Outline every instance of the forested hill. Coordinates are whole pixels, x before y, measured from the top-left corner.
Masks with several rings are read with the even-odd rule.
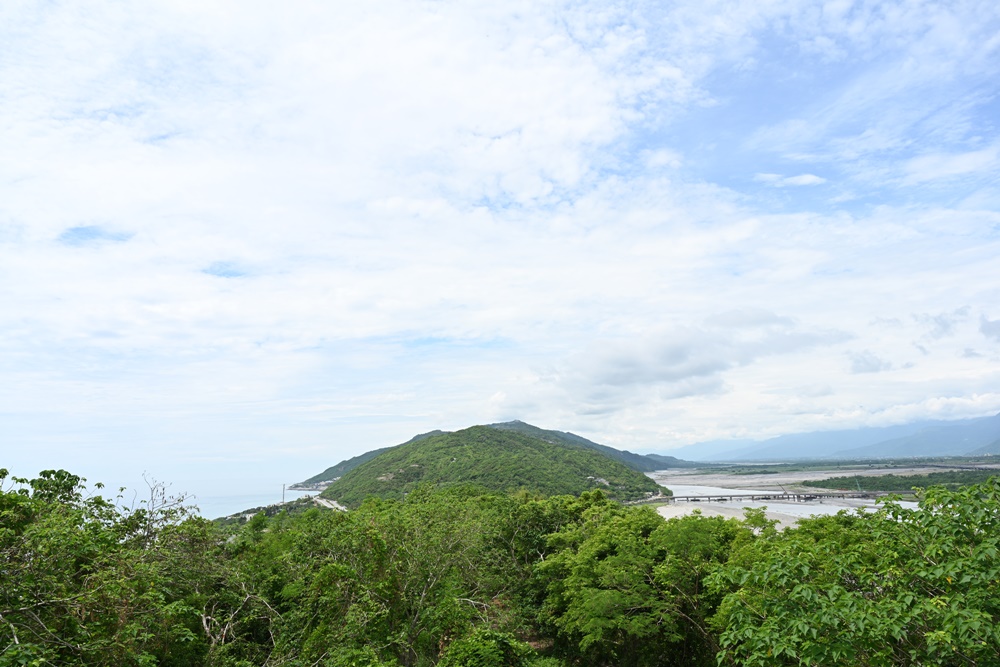
[[[374,458],[380,454],[391,449],[391,446],[370,451],[343,461],[302,482],[292,485],[292,489],[309,487],[315,484],[321,484],[338,479],[351,470],[364,463]]]
[[[653,455],[643,455],[617,449],[597,443],[572,433],[554,430],[543,429],[521,421],[514,421],[490,424],[489,428],[520,433],[554,444],[592,449],[620,462],[636,471],[645,472],[675,468],[684,468],[697,467],[706,465],[679,459],[671,456]],[[430,432],[417,435],[401,445],[373,450],[341,462],[308,479],[291,487],[307,488],[336,480],[363,463],[371,460],[386,451],[448,432],[435,430]]]
[[[686,468],[704,465],[686,461],[671,456],[651,455],[643,455],[617,449],[596,443],[573,433],[543,429],[518,420],[513,421],[491,424],[491,428],[520,432],[549,442],[586,447],[603,453],[638,471],[649,472],[673,468]]]
[[[392,448],[350,470],[324,491],[322,496],[355,508],[368,495],[398,499],[422,483],[441,485],[473,484],[492,491],[510,491],[523,489],[548,495],[577,494],[594,489],[601,489],[612,498],[625,501],[640,499],[660,492],[662,488],[645,475],[602,453],[583,446],[561,442],[551,442],[514,430],[476,426],[459,431],[431,436]]]
[[[384,447],[364,453],[341,462],[302,482],[295,484],[291,488],[305,488],[315,484],[320,484],[334,481],[356,467],[374,458],[380,454],[394,447]],[[407,444],[443,433],[440,429],[415,436],[403,444]]]

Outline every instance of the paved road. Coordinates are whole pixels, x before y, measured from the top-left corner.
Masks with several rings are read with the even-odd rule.
[[[337,502],[322,498],[317,497],[313,499],[316,504],[327,508],[332,509],[343,511],[347,511],[347,508]]]

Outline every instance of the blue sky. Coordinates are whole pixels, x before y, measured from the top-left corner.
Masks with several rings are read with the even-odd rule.
[[[304,1],[278,5],[178,2],[3,3],[0,13],[0,433],[5,465],[21,474],[61,466],[113,484],[148,473],[181,487],[256,475],[295,482],[349,456],[427,431],[516,418],[626,448],[660,452],[697,441],[994,414],[1000,410],[1000,9],[992,2],[395,2],[390,0],[346,6]]]

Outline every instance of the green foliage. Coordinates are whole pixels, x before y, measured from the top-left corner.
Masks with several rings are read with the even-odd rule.
[[[351,470],[375,457],[391,448],[379,448],[348,459],[328,468],[322,472],[301,482],[300,485],[306,486],[312,484],[332,481],[339,478]]]
[[[926,488],[932,486],[943,486],[954,490],[960,487],[984,482],[996,474],[997,470],[959,470],[954,471],[929,473],[925,475],[898,475],[891,474],[876,476],[849,476],[829,478],[824,480],[804,481],[802,485],[819,488],[873,491],[905,492],[915,488]]]
[[[393,448],[351,470],[321,494],[351,507],[357,507],[369,495],[399,500],[421,483],[448,485],[472,483],[490,491],[508,492],[523,489],[548,495],[575,494],[599,488],[618,500],[637,500],[657,492],[661,488],[648,477],[591,449],[548,442],[525,434],[478,425],[462,431],[434,436]]]
[[[543,623],[554,628],[564,653],[592,665],[712,665],[718,647],[705,625],[720,597],[705,592],[702,579],[720,563],[726,561],[733,542],[750,538],[750,533],[736,521],[698,515],[665,521],[649,508],[627,508],[606,504],[596,504],[585,512],[580,522],[567,526],[549,538],[555,553],[536,567],[538,582],[546,588],[540,616]]]
[[[316,507],[315,499],[309,494],[280,504],[270,504],[246,509],[234,514],[213,519],[213,522],[220,526],[227,527],[237,527],[243,525],[251,517],[262,514],[266,517],[274,517],[282,513],[291,514],[299,514]]]
[[[221,547],[209,522],[188,516],[181,499],[168,497],[160,485],[152,485],[149,499],[136,507],[125,507],[85,493],[84,480],[64,471],[44,471],[35,479],[12,478],[13,485],[0,492],[0,664],[121,665],[204,665],[225,625],[231,635],[240,608],[230,571],[217,556]],[[7,478],[7,471],[1,470],[0,484]]]
[[[495,631],[487,628],[478,628],[470,634],[457,640],[450,645],[439,664],[442,667],[527,667],[534,652],[529,645],[516,639],[512,634]]]
[[[617,449],[604,445],[599,444],[572,433],[543,429],[517,420],[513,421],[488,425],[495,429],[517,432],[555,444],[561,444],[572,447],[581,447],[595,450],[635,470],[642,472],[650,472],[672,468],[684,468],[703,467],[707,464],[684,461],[671,456],[651,455],[643,455]]]
[[[235,556],[249,567],[255,587],[267,595],[277,612],[275,654],[286,660],[312,664],[336,655],[338,663],[369,650],[384,664],[416,665],[436,662],[442,647],[477,625],[514,626],[520,623],[510,605],[523,563],[505,540],[501,525],[517,514],[518,501],[510,497],[485,495],[470,487],[435,488],[424,486],[414,489],[403,502],[370,498],[357,510],[347,513],[316,510],[297,516],[268,521],[266,531],[247,526],[234,541]]]
[[[512,421],[503,423],[492,424],[487,427],[479,427],[518,433],[553,444],[576,448],[590,449],[601,453],[639,472],[648,472],[672,468],[699,467],[715,465],[683,461],[670,456],[636,454],[599,444],[572,433],[542,429],[520,421]],[[388,447],[370,451],[339,463],[300,483],[295,487],[306,488],[310,485],[335,481],[357,467],[396,447]],[[442,431],[437,430],[415,436],[398,447],[402,447],[429,438],[447,434]]]
[[[415,485],[401,501],[371,497],[350,513],[313,509],[296,514],[258,515],[236,529],[190,516],[182,503],[154,485],[149,500],[133,508],[88,493],[81,479],[64,471],[46,471],[31,481],[0,472],[0,667],[35,665],[184,665],[222,667],[278,666],[493,667],[784,665],[1000,665],[1000,479],[954,491],[939,486],[928,489],[917,511],[890,502],[878,511],[803,520],[797,528],[778,532],[760,510],[748,511],[745,521],[697,515],[666,521],[648,507],[622,506],[600,491],[547,497],[525,491],[498,495],[470,485]]]
[[[993,478],[984,484],[953,491],[939,487],[928,489],[917,510],[905,509],[891,501],[876,513],[819,518],[801,522],[799,527],[754,543],[711,579],[716,590],[729,592],[717,618],[725,656],[742,665],[1000,665],[1000,479]]]

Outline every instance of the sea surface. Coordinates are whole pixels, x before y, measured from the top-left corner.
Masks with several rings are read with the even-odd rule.
[[[259,489],[255,491],[250,491],[243,489],[229,494],[212,492],[192,495],[190,503],[196,505],[201,516],[211,519],[232,515],[248,509],[279,503],[282,501],[281,483],[268,485],[268,490]],[[284,496],[286,501],[291,501],[308,494],[316,495],[316,492],[303,492],[286,490]]]

